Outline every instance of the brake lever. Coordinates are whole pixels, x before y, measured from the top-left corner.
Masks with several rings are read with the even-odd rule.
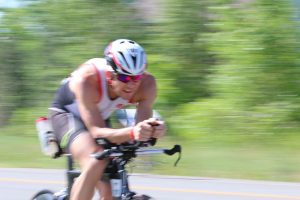
[[[146,142],[151,146],[154,146],[156,144],[157,140],[157,138],[150,138],[150,140]],[[159,126],[159,123],[155,122],[149,122],[148,125],[149,123],[152,127]]]
[[[181,158],[181,153],[182,149],[180,145],[173,145],[175,146],[171,149],[165,149],[164,152],[165,154],[170,155],[170,156],[176,154],[174,153],[178,153],[178,158],[174,164],[175,168],[176,167]]]
[[[147,141],[137,141],[137,146],[143,147],[154,146],[156,144],[157,140],[157,138],[153,138],[153,137],[151,138]],[[149,122],[147,123],[153,127],[158,126],[159,126],[159,124],[155,122]]]
[[[142,142],[141,141],[142,145],[142,146],[146,146],[146,147],[150,146],[154,146],[156,143],[157,139],[155,138],[150,138],[148,141]]]

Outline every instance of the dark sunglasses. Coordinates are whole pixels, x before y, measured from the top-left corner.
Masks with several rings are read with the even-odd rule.
[[[122,82],[125,83],[127,83],[131,80],[136,82],[137,81],[141,80],[141,79],[143,76],[143,74],[139,75],[132,76],[118,73],[115,75],[117,75],[117,79]]]

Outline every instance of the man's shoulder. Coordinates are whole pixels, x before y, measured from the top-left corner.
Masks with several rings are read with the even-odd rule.
[[[104,70],[106,67],[106,60],[102,58],[93,58],[88,60],[79,66],[72,74],[73,79],[77,80],[81,80],[80,79],[84,80],[88,80],[95,79],[95,75],[99,73],[96,71],[104,71]],[[82,79],[83,78],[81,77],[85,77],[85,79]]]
[[[142,82],[138,90],[133,102],[138,102],[142,101],[146,99],[155,99],[156,93],[156,82],[155,77],[151,74],[147,72],[146,72],[143,77]]]
[[[149,72],[145,72],[143,80],[143,84],[148,85],[148,86],[151,85],[155,85],[156,84],[156,80],[154,76],[150,73]]]
[[[106,60],[103,58],[93,58],[88,60],[83,64],[92,64],[98,66],[103,66],[107,64]]]
[[[112,67],[108,65],[106,59],[104,58],[93,58],[88,60],[82,65],[90,65],[97,68],[100,71],[113,71]]]

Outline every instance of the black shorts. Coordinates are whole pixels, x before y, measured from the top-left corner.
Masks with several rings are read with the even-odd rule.
[[[60,147],[64,153],[70,153],[70,144],[76,139],[78,135],[83,134],[88,132],[88,131],[82,120],[71,113],[63,110],[62,109],[58,109],[54,110],[50,109],[49,117],[50,119],[53,130],[53,132],[57,139],[58,143]],[[106,119],[105,122],[106,127],[112,127],[110,121],[110,119]]]
[[[69,153],[70,144],[75,140],[78,135],[83,133],[87,133],[87,129],[82,120],[81,119],[66,111],[58,111],[50,110],[49,117],[51,121],[52,126],[54,135],[55,135],[61,148],[65,153]]]
[[[49,118],[50,118],[54,134],[56,137],[58,141],[58,143],[63,153],[70,153],[70,144],[75,140],[78,135],[82,134],[86,134],[89,132],[81,119],[66,111],[58,109],[56,110],[51,110],[50,108]],[[112,174],[116,173],[118,169],[114,168],[116,167],[110,163],[109,163],[105,171],[101,180],[105,182],[109,182],[110,178],[111,178]],[[111,127],[110,119],[106,119],[108,120],[105,120],[106,127]]]

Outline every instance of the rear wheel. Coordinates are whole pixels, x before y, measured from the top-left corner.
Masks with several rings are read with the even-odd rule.
[[[31,200],[54,200],[54,193],[52,191],[48,190],[42,190],[40,191],[31,198]]]

